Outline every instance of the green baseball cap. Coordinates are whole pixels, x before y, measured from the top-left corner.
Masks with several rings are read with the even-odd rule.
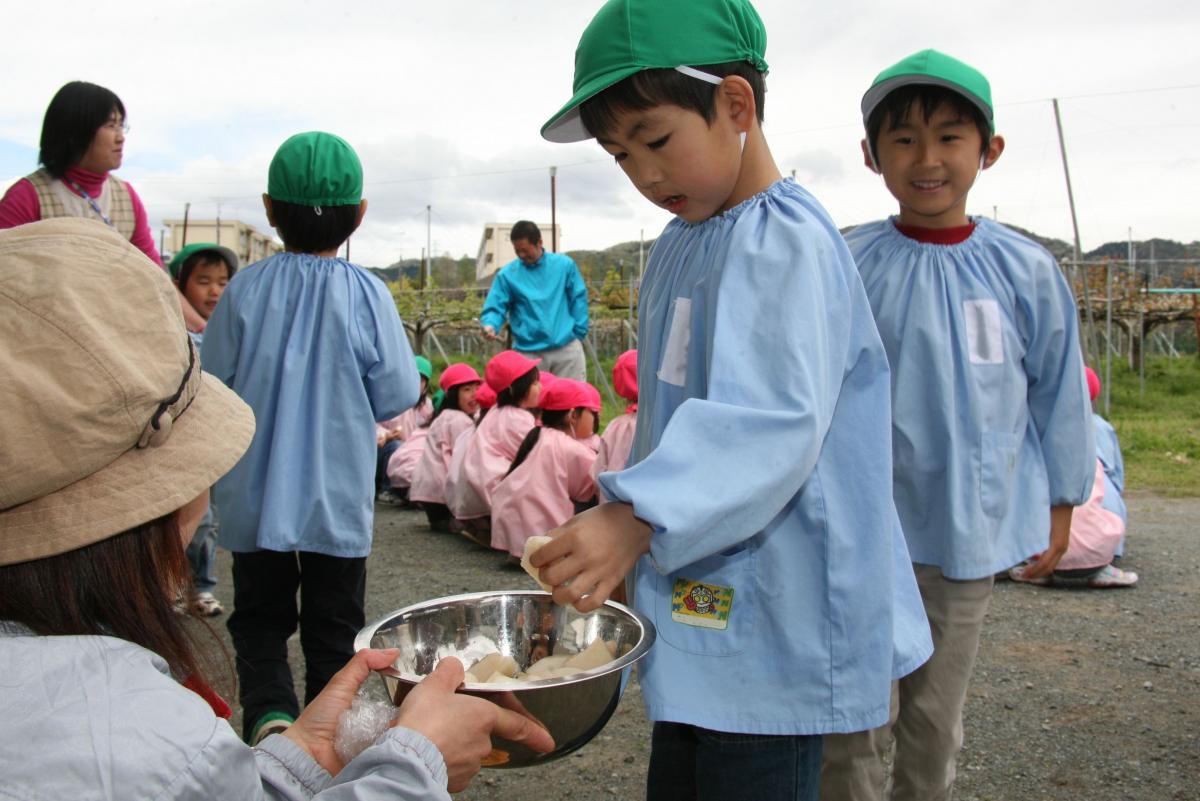
[[[361,202],[363,181],[361,164],[354,150],[346,141],[335,135],[323,132],[314,131],[297,134],[289,138],[279,147],[270,164],[268,179],[268,195],[273,199],[305,206],[330,206],[357,205]]]
[[[715,64],[736,61],[747,61],[764,74],[768,71],[765,59],[766,35],[762,20],[748,0],[608,0],[585,29],[576,50],[573,95],[568,103],[542,127],[541,134],[548,141],[563,143],[581,141],[591,138],[579,119],[579,105],[631,75],[648,69]]]
[[[933,49],[927,49],[909,56],[879,74],[862,98],[861,104],[864,126],[875,109],[890,93],[903,86],[916,85],[931,85],[943,87],[963,96],[982,111],[989,124],[991,131],[995,131],[994,116],[989,83],[982,73],[967,64]]]
[[[415,360],[419,374],[426,378],[428,381],[432,380],[432,376],[433,370],[432,365],[428,358],[420,355],[415,356]]]
[[[178,279],[184,262],[194,254],[204,251],[215,251],[221,255],[231,268],[231,274],[239,268],[239,260],[235,253],[229,248],[212,243],[202,242],[187,245],[175,254],[168,264],[168,272],[173,279]]]

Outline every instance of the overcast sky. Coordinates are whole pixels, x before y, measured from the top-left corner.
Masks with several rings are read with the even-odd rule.
[[[559,249],[598,248],[657,234],[669,217],[643,200],[596,144],[554,145],[541,140],[538,128],[570,97],[574,47],[599,3],[579,0],[326,2],[291,0],[227,2],[59,2],[9,4],[0,63],[6,76],[0,118],[0,187],[35,169],[41,118],[51,96],[65,81],[81,79],[105,85],[122,97],[131,126],[120,176],[131,182],[146,204],[156,235],[163,219],[181,217],[187,201],[195,218],[237,217],[266,230],[260,199],[271,155],[287,135],[316,128],[340,134],[357,149],[364,166],[368,215],[352,242],[353,260],[373,267],[419,255],[427,240],[426,205],[431,206],[433,252],[475,256],[486,221],[550,220],[550,165],[557,165],[557,218],[564,236]],[[998,130],[1008,140],[1006,153],[976,184],[967,210],[1070,241],[1071,222],[1050,97],[1060,98],[1083,249],[1128,236],[1200,240],[1200,46],[1200,5],[1182,0],[1010,0],[1004,4],[757,0],[768,34],[769,74],[765,132],[779,167],[811,189],[841,226],[864,222],[896,211],[887,189],[861,165],[859,99],[877,72],[912,52],[931,46],[974,64],[991,80]]]

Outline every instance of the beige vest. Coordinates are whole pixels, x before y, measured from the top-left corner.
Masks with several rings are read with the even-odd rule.
[[[42,219],[61,217],[79,217],[95,219],[101,218],[85,198],[78,196],[61,180],[55,178],[42,168],[26,177],[36,190]],[[134,235],[136,223],[132,200],[125,183],[110,174],[104,183],[99,197],[93,198],[103,214],[109,218],[115,230],[128,240]]]

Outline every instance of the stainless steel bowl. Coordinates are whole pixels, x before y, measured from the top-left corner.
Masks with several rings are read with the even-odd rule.
[[[539,754],[518,743],[493,736],[493,751],[484,766],[510,768],[544,763],[571,753],[590,741],[606,724],[618,704],[623,687],[622,672],[646,654],[657,636],[652,623],[637,611],[609,600],[602,608],[586,614],[554,603],[549,593],[538,591],[504,591],[465,594],[431,600],[399,609],[364,627],[356,637],[355,648],[398,648],[401,652],[393,667],[379,670],[391,698],[398,706],[410,690],[445,656],[457,656],[467,668],[493,650],[512,657],[523,671],[543,653],[576,654],[598,639],[615,646],[617,657],[605,665],[562,678],[549,678],[517,685],[466,683],[461,690],[512,707],[513,699],[552,734],[557,747],[550,753]]]

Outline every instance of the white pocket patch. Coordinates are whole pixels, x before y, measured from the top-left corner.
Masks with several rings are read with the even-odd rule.
[[[663,382],[677,386],[684,386],[687,373],[688,349],[690,342],[691,298],[675,298],[673,313],[666,343],[657,376]]]
[[[970,362],[974,364],[1002,364],[1004,359],[1000,312],[998,303],[991,299],[963,301],[963,309]]]

